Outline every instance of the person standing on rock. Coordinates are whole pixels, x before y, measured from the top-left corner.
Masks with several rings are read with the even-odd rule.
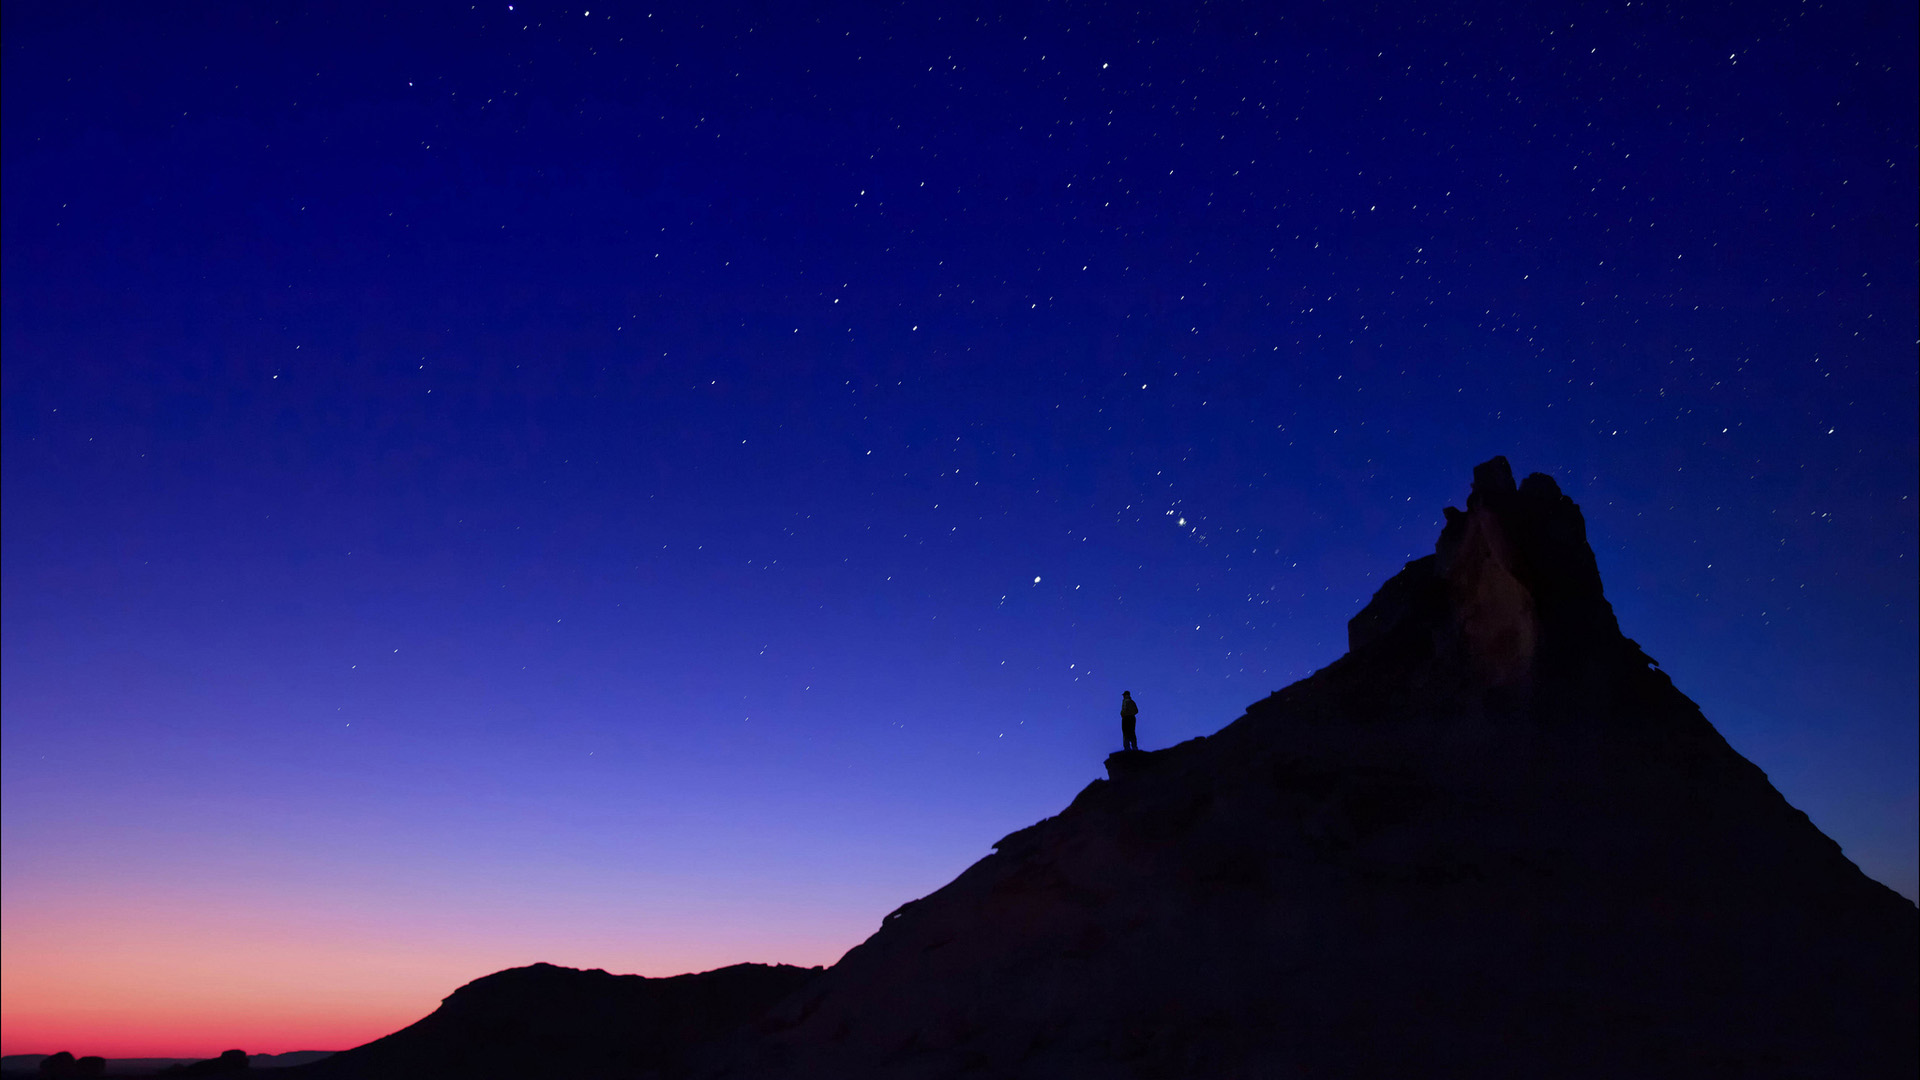
[[[1123,750],[1138,750],[1135,722],[1138,711],[1137,705],[1131,697],[1130,691],[1123,691],[1121,710],[1121,717],[1123,737]]]

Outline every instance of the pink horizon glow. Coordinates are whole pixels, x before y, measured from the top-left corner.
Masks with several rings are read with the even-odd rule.
[[[757,939],[739,953],[668,932],[647,943],[574,940],[533,932],[479,948],[450,941],[408,940],[393,927],[351,941],[301,933],[293,920],[263,920],[240,926],[217,915],[160,922],[153,911],[126,912],[114,923],[99,910],[61,915],[44,910],[24,919],[16,908],[8,911],[8,932],[0,949],[0,1054],[46,1054],[68,1049],[77,1056],[207,1058],[236,1047],[250,1054],[349,1049],[402,1029],[428,1015],[458,987],[495,971],[540,962],[657,977],[706,970],[744,961],[831,964],[846,948],[840,942]]]

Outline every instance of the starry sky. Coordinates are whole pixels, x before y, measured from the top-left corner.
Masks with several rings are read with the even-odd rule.
[[[409,1024],[465,980],[534,960],[660,976],[748,960],[830,965],[900,903],[943,885],[1005,833],[1060,810],[1118,746],[1117,699],[1131,689],[1148,749],[1207,732],[1345,651],[1345,621],[1402,562],[1427,552],[1476,463],[1501,452],[1580,501],[1620,620],[1730,740],[1872,876],[1916,896],[1916,15],[1912,3],[1230,4],[587,5],[7,4],[0,104],[4,356],[3,1007],[5,1053],[201,1054],[343,1048]]]

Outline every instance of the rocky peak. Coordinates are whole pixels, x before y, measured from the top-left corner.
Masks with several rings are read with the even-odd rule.
[[[1605,678],[1603,670],[1624,662],[1643,667],[1649,662],[1621,632],[1603,590],[1581,510],[1550,476],[1534,472],[1516,487],[1508,460],[1498,456],[1476,467],[1465,512],[1450,506],[1433,555],[1408,563],[1348,625],[1351,653],[1391,664],[1438,667],[1483,688],[1505,688],[1530,697],[1543,678],[1557,685]]]

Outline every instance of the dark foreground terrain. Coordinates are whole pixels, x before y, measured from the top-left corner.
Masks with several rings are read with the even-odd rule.
[[[1920,920],[1913,904],[1863,874],[1735,750],[1619,627],[1604,595],[1579,508],[1539,473],[1517,486],[1503,458],[1478,467],[1466,511],[1451,510],[1434,554],[1407,564],[1349,624],[1350,653],[1314,675],[1257,703],[1215,735],[1152,753],[1122,754],[1060,814],[1011,835],[949,885],[888,915],[877,932],[827,971],[745,965],[672,980],[534,966],[476,980],[412,1028],[284,1075],[310,1080],[405,1077],[848,1078],[1913,1077]]]
[[[177,1077],[183,1080],[192,1077],[235,1072],[238,1063],[233,1056],[209,1059],[177,1058],[106,1058],[95,1055],[77,1055],[68,1051],[52,1054],[32,1054],[10,1055],[0,1059],[0,1080],[40,1080],[44,1078],[97,1076],[114,1077]],[[296,1051],[279,1054],[245,1054],[241,1050],[228,1053],[246,1059],[245,1072],[260,1072],[280,1076],[279,1070],[324,1059],[330,1051]]]

